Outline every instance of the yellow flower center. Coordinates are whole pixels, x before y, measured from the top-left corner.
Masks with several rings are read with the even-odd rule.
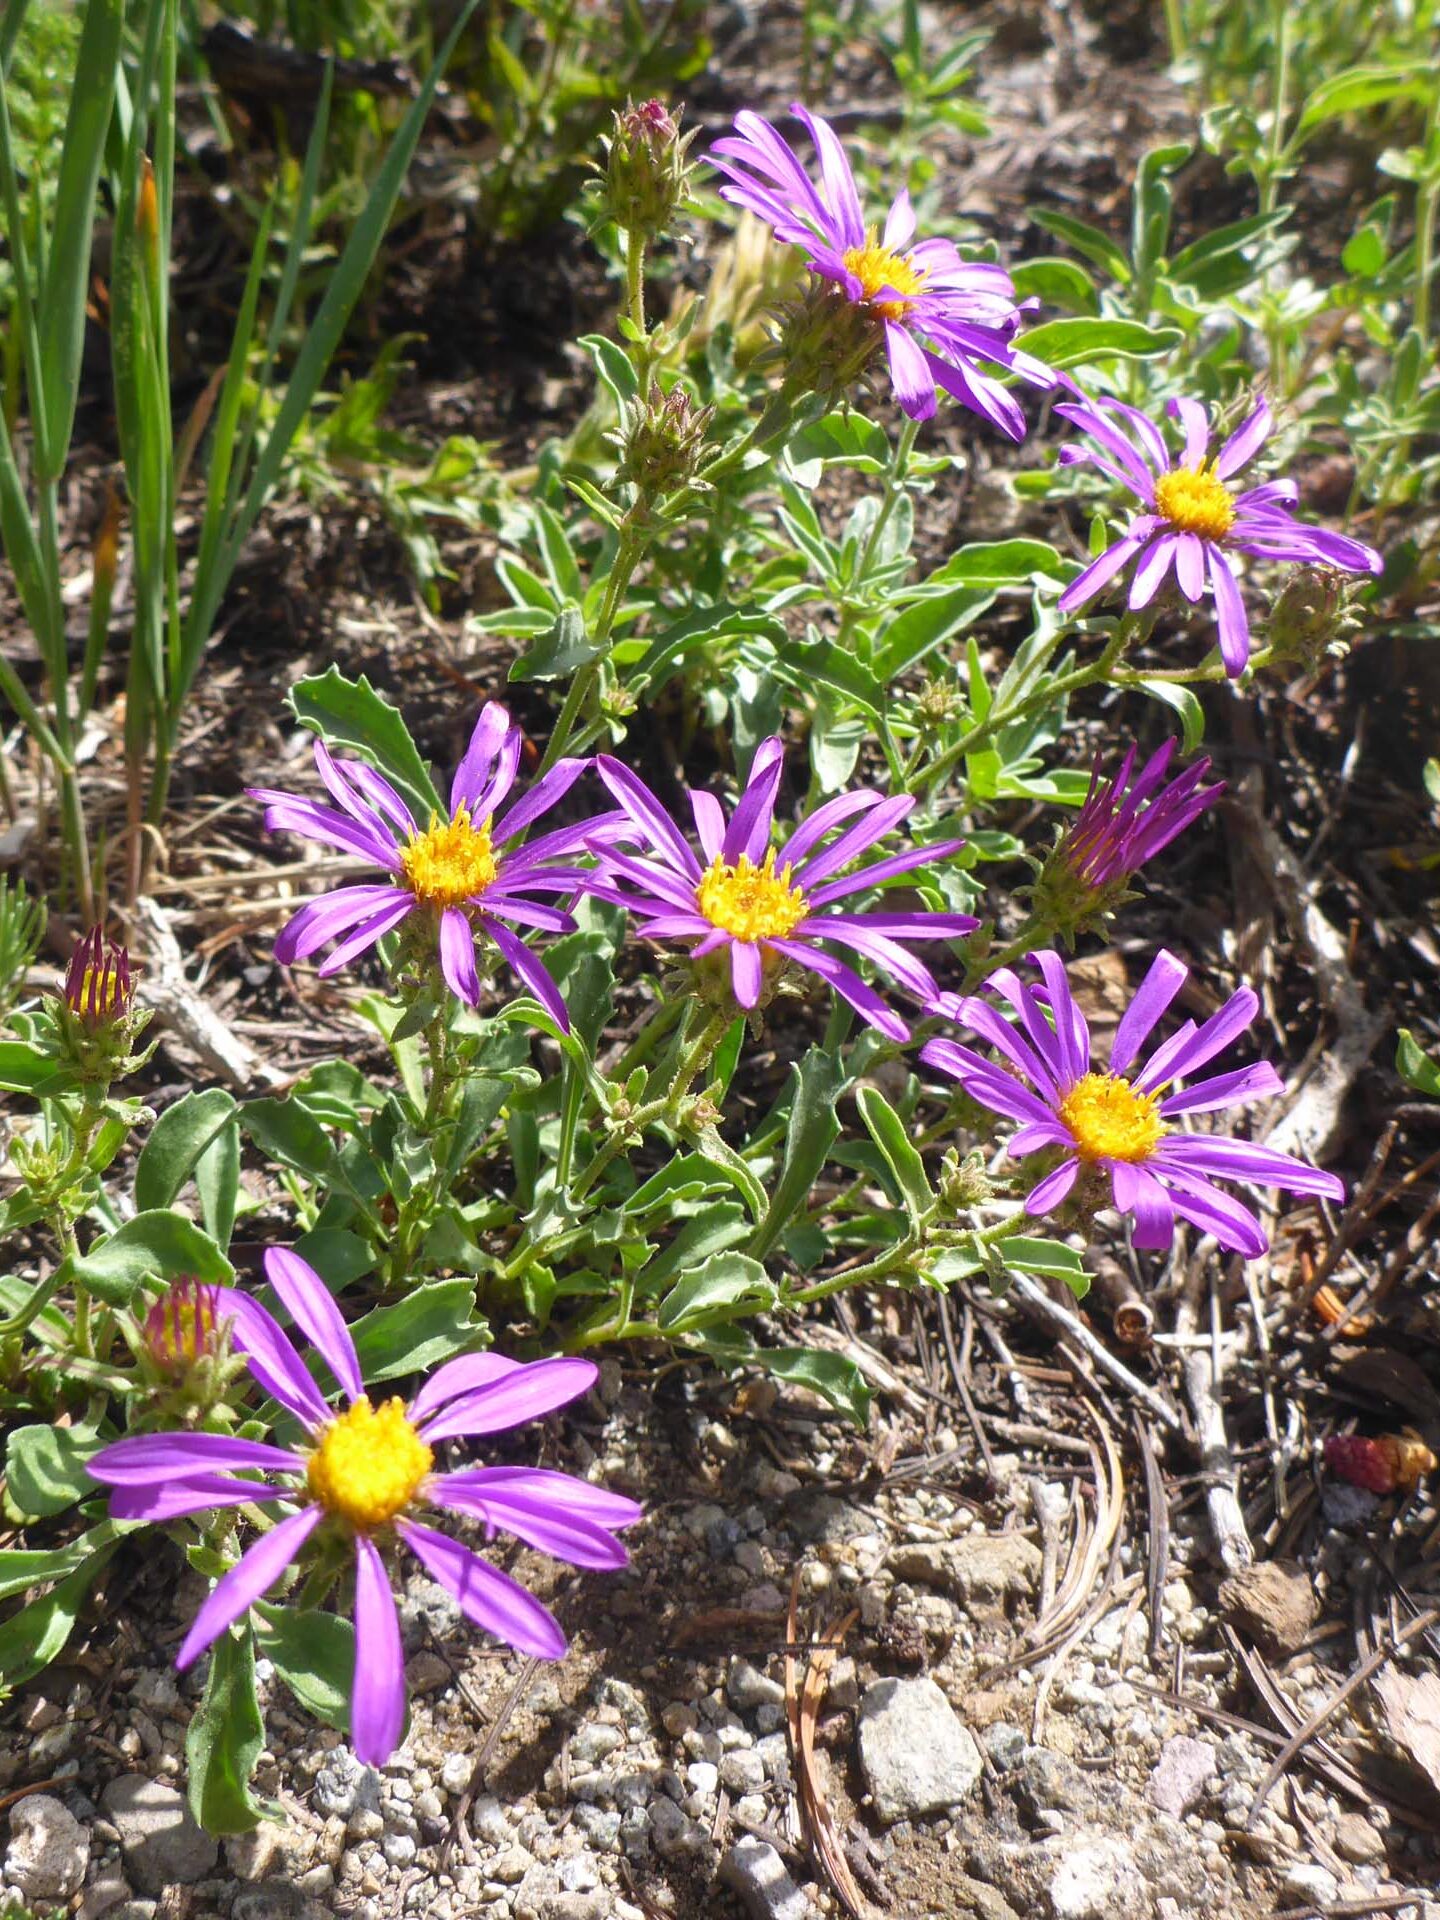
[[[925,271],[915,268],[894,250],[884,247],[870,229],[864,246],[847,249],[842,257],[846,268],[860,280],[865,301],[884,318],[892,321],[902,319],[911,301],[921,292],[926,278]],[[876,298],[883,289],[905,298]]]
[[[434,1454],[405,1415],[403,1403],[397,1396],[373,1410],[367,1396],[362,1396],[324,1430],[308,1464],[307,1481],[310,1494],[322,1507],[365,1533],[385,1525],[410,1504],[432,1467]]]
[[[702,877],[696,892],[697,909],[716,927],[746,942],[787,937],[809,911],[809,904],[800,889],[792,885],[790,864],[775,872],[775,849],[768,851],[764,863],[757,867],[744,854],[733,866],[717,857]]]
[[[79,990],[78,1007],[89,1014],[107,1016],[114,1012],[119,991],[119,977],[115,968],[107,966],[97,967],[87,966],[84,971]]]
[[[1155,483],[1155,505],[1157,513],[1166,519],[1174,530],[1198,535],[1211,540],[1218,540],[1228,532],[1237,516],[1233,496],[1215,472],[1215,461],[1192,468],[1181,468],[1162,475]]]
[[[1061,1100],[1057,1114],[1073,1135],[1081,1161],[1115,1160],[1132,1163],[1144,1162],[1169,1130],[1159,1114],[1159,1096],[1138,1092],[1119,1075],[1091,1072],[1082,1077]]]
[[[422,904],[443,908],[457,907],[473,896],[483,893],[496,878],[497,864],[492,848],[489,818],[478,827],[473,824],[467,807],[462,804],[448,823],[433,813],[427,830],[412,837],[401,851],[402,870],[411,890]]]

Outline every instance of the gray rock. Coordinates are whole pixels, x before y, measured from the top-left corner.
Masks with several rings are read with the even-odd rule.
[[[300,1920],[308,1904],[306,1896],[300,1888],[283,1879],[271,1878],[241,1892],[236,1898],[231,1912],[232,1920]]]
[[[108,1910],[107,1920],[155,1920],[158,1904],[154,1899],[137,1898],[113,1907]]]
[[[413,1863],[418,1851],[417,1840],[410,1835],[400,1832],[386,1833],[381,1843],[381,1850],[388,1864],[395,1867],[407,1867]]]
[[[719,1870],[720,1881],[737,1894],[752,1920],[807,1920],[811,1910],[808,1902],[787,1871],[780,1855],[775,1848],[751,1836],[744,1836],[723,1855]]]
[[[1001,1771],[1007,1771],[1019,1762],[1028,1744],[1025,1734],[1020,1728],[1003,1721],[994,1724],[985,1730],[982,1739],[986,1753],[996,1768]]]
[[[487,1863],[485,1870],[488,1878],[495,1880],[504,1885],[517,1885],[523,1880],[534,1864],[533,1858],[527,1849],[518,1845],[511,1845],[493,1861]]]
[[[440,1767],[440,1782],[447,1794],[458,1795],[463,1793],[469,1785],[474,1768],[474,1757],[469,1754],[453,1752],[446,1755]]]
[[[876,1527],[873,1519],[858,1509],[831,1495],[816,1495],[803,1487],[785,1501],[787,1524],[802,1543],[840,1545],[851,1539],[873,1533]]]
[[[784,1687],[744,1659],[739,1657],[734,1663],[726,1684],[727,1694],[733,1706],[740,1712],[748,1712],[762,1705],[783,1705],[785,1697]]]
[[[325,1817],[348,1819],[358,1806],[378,1814],[380,1800],[380,1777],[374,1770],[362,1764],[348,1748],[338,1746],[328,1756],[316,1776],[312,1796],[314,1810]]]
[[[943,1811],[958,1805],[974,1787],[982,1772],[982,1759],[972,1736],[962,1724],[937,1685],[927,1677],[908,1680],[884,1679],[869,1686],[861,1702],[859,1718],[860,1761],[878,1817],[884,1824]]]
[[[99,1920],[102,1915],[109,1914],[122,1903],[131,1900],[131,1889],[114,1868],[102,1872],[88,1885],[76,1920]]]
[[[417,1574],[408,1581],[398,1607],[403,1647],[407,1656],[419,1650],[427,1636],[441,1642],[455,1634],[463,1627],[463,1616],[457,1603],[443,1587]]]
[[[708,1842],[705,1829],[685,1815],[681,1808],[668,1798],[657,1796],[647,1808],[649,1837],[654,1850],[664,1859],[702,1852]]]
[[[581,1804],[574,1811],[574,1823],[597,1852],[610,1852],[616,1849],[619,1841],[622,1819],[619,1812]]]
[[[1145,1879],[1126,1841],[1109,1835],[1061,1843],[1058,1864],[1049,1882],[1049,1894],[1054,1920],[1139,1920],[1150,1912],[1151,1904]]]
[[[764,1790],[767,1776],[764,1762],[760,1754],[752,1749],[734,1751],[726,1754],[720,1763],[719,1770],[720,1782],[732,1793],[737,1795]]]
[[[573,1893],[589,1893],[599,1885],[599,1873],[595,1861],[587,1854],[581,1853],[562,1859],[557,1868],[557,1877],[562,1890]]]
[[[965,1910],[979,1916],[979,1920],[1021,1920],[1015,1910],[999,1891],[984,1882],[960,1875],[952,1890]]]
[[[1317,1863],[1300,1862],[1284,1870],[1281,1884],[1285,1895],[1298,1902],[1324,1907],[1332,1906],[1338,1899],[1338,1883],[1334,1875]]]
[[[585,1724],[573,1735],[569,1744],[572,1765],[590,1769],[626,1743],[622,1729],[602,1722]]]
[[[1058,1811],[1083,1815],[1095,1811],[1097,1799],[1089,1778],[1071,1762],[1046,1747],[1030,1746],[1022,1754],[1013,1778],[1013,1790],[1023,1812],[1036,1821],[1043,1813]]]
[[[1334,1850],[1342,1859],[1355,1864],[1378,1862],[1384,1858],[1386,1850],[1383,1835],[1361,1814],[1347,1811],[1341,1813],[1336,1820],[1334,1839]]]
[[[4,1859],[4,1880],[29,1900],[66,1900],[81,1888],[89,1862],[89,1835],[61,1801],[47,1794],[27,1794],[10,1811],[10,1839]]]
[[[247,1833],[228,1837],[224,1844],[226,1860],[230,1870],[237,1878],[247,1882],[264,1880],[276,1869],[284,1853],[285,1830],[276,1822],[263,1822],[260,1826]]]
[[[1182,1733],[1167,1740],[1148,1783],[1147,1795],[1153,1805],[1178,1820],[1202,1798],[1207,1782],[1216,1771],[1216,1757],[1213,1744]]]
[[[218,1843],[198,1826],[183,1795],[171,1787],[134,1773],[108,1781],[100,1797],[103,1808],[120,1834],[122,1849],[132,1880],[146,1893],[158,1895],[171,1885],[192,1885],[214,1870],[219,1856]]]
[[[960,1601],[1001,1604],[1026,1598],[1035,1592],[1043,1559],[1040,1549],[1023,1535],[1014,1531],[995,1534],[973,1533],[948,1542],[903,1544],[890,1555],[890,1566],[901,1578],[916,1580],[954,1594]]]
[[[598,1892],[562,1892],[550,1894],[543,1898],[539,1910],[542,1920],[609,1920],[612,1909],[610,1895]]]

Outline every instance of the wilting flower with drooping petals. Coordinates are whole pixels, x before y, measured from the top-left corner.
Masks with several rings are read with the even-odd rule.
[[[386,883],[343,886],[321,895],[297,912],[276,940],[276,956],[284,965],[306,957],[333,939],[341,941],[317,970],[323,977],[335,973],[419,911],[432,917],[443,979],[461,1000],[474,1007],[481,996],[473,942],[476,928],[489,940],[564,1031],[569,1025],[563,999],[542,962],[504,922],[561,934],[576,930],[570,913],[523,895],[576,893],[587,885],[590,871],[562,862],[615,820],[588,819],[520,845],[521,836],[560,801],[591,762],[562,758],[524,796],[500,812],[515,783],[524,737],[501,704],[485,704],[451,785],[449,818],[433,814],[426,828],[418,826],[405,800],[385,777],[361,761],[335,758],[318,738],[313,746],[317,767],[335,806],[326,806],[291,792],[256,788],[246,790],[264,805],[267,830],[294,832],[373,861],[392,876]]]
[[[129,954],[125,946],[106,939],[100,926],[94,927],[79,941],[68,963],[63,992],[64,1003],[89,1031],[124,1017],[132,1007],[134,991]]]
[[[1208,580],[1214,598],[1220,648],[1227,675],[1240,676],[1250,656],[1250,630],[1243,597],[1227,554],[1234,551],[1260,559],[1325,565],[1351,572],[1381,572],[1381,555],[1360,541],[1300,522],[1291,511],[1298,496],[1293,480],[1272,480],[1237,493],[1229,482],[1254,458],[1273,431],[1274,419],[1264,398],[1212,456],[1209,452],[1211,432],[1206,408],[1193,398],[1176,398],[1166,409],[1184,431],[1184,446],[1178,457],[1171,453],[1159,428],[1141,411],[1111,398],[1060,403],[1054,411],[1082,430],[1096,446],[1064,445],[1059,456],[1061,464],[1090,463],[1130,490],[1142,504],[1123,537],[1109,546],[1065,590],[1058,605],[1067,614],[1083,606],[1133,559],[1137,560],[1127,599],[1132,611],[1147,606],[1172,570],[1183,595],[1193,604],[1201,601]]]
[[[1057,1149],[1062,1158],[1027,1195],[1025,1209],[1035,1215],[1050,1212],[1069,1196],[1082,1171],[1108,1177],[1115,1207],[1134,1216],[1137,1247],[1168,1248],[1177,1214],[1249,1259],[1261,1256],[1269,1245],[1256,1217],[1211,1181],[1215,1176],[1342,1201],[1343,1182],[1267,1145],[1184,1130],[1182,1116],[1237,1107],[1284,1092],[1275,1068],[1263,1062],[1206,1078],[1165,1095],[1163,1089],[1204,1066],[1249,1026],[1260,1004],[1252,990],[1243,987],[1198,1028],[1189,1019],[1134,1072],[1139,1051],[1185,982],[1189,970],[1175,955],[1161,950],[1116,1029],[1106,1070],[1092,1070],[1088,1027],[1072,993],[1061,957],[1053,951],[1035,954],[1044,987],[1027,985],[1009,968],[998,969],[985,983],[1010,1003],[1018,1018],[1012,1026],[990,1002],[975,995],[960,1002],[955,1017],[994,1047],[1012,1070],[953,1040],[933,1039],[921,1049],[921,1059],[959,1082],[978,1103],[1021,1123],[1007,1147],[1013,1157]]]
[[[1212,763],[1203,755],[1168,785],[1165,780],[1175,743],[1168,739],[1131,780],[1138,751],[1132,744],[1112,778],[1102,778],[1100,754],[1096,756],[1087,797],[1076,819],[1066,828],[1036,883],[1033,908],[1049,925],[1069,935],[1093,919],[1113,910],[1125,896],[1129,881],[1209,807],[1224,790],[1224,782],[1201,785]]]
[[[321,1527],[349,1543],[354,1550],[356,1654],[351,1723],[354,1751],[366,1764],[383,1765],[398,1741],[405,1710],[403,1656],[398,1617],[380,1544],[403,1544],[450,1594],[468,1619],[526,1654],[557,1659],[566,1649],[565,1635],[548,1610],[520,1584],[469,1548],[424,1524],[415,1515],[433,1507],[482,1520],[489,1539],[501,1527],[541,1551],[582,1567],[617,1568],[628,1560],[614,1533],[642,1517],[638,1504],[562,1472],[507,1466],[435,1472],[435,1448],[442,1440],[501,1432],[564,1406],[591,1386],[599,1370],[588,1359],[558,1358],[523,1364],[489,1352],[458,1358],[439,1367],[406,1407],[397,1396],[375,1407],[365,1392],[354,1342],[328,1289],[304,1260],[288,1250],[269,1249],[265,1274],[305,1340],[318,1351],[345,1393],[345,1411],[330,1408],[292,1342],[266,1308],[234,1288],[217,1288],[215,1307],[258,1384],[300,1422],[307,1434],[300,1448],[287,1448],[208,1432],[138,1434],[103,1449],[87,1464],[92,1478],[112,1488],[112,1516],[154,1523],[242,1504],[288,1501],[295,1509],[264,1534],[212,1588],[181,1647],[175,1665],[184,1670],[273,1586]],[[277,1481],[236,1477],[259,1472]]]
[[[590,889],[635,913],[647,938],[691,942],[692,959],[727,950],[733,1000],[746,1011],[764,1003],[788,963],[806,968],[830,984],[867,1022],[898,1042],[909,1037],[905,1022],[823,943],[832,942],[876,963],[924,1003],[939,991],[930,973],[901,943],[967,935],[979,923],[969,915],[938,912],[828,911],[836,902],[959,851],[962,840],[931,842],[846,872],[910,813],[914,798],[851,790],[821,804],[776,847],[773,842],[775,804],[783,769],[784,746],[778,735],[764,741],[755,753],[747,784],[728,823],[718,800],[707,792],[687,789],[705,866],[647,785],[616,759],[601,754],[595,767],[652,857],[643,859],[612,845],[598,848],[605,876]]]
[[[727,180],[720,196],[762,218],[781,240],[809,249],[808,266],[874,323],[877,345],[881,335],[897,400],[909,417],[924,420],[935,414],[939,387],[1016,441],[1024,438],[1026,420],[1018,404],[994,376],[981,371],[981,361],[1002,366],[1042,386],[1054,384],[1050,370],[1011,345],[1020,322],[1013,284],[1001,266],[963,260],[952,242],[938,237],[914,242],[916,220],[907,190],[895,197],[881,232],[866,225],[850,163],[831,125],[798,103],[791,109],[810,134],[819,155],[821,182],[816,186],[796,152],[769,122],[749,110],[735,115],[735,135],[718,140],[707,155]]]

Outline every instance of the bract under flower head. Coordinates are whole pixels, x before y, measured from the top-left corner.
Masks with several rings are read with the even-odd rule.
[[[1089,1028],[1073,996],[1060,955],[1049,951],[1033,956],[1042,984],[1027,985],[1009,968],[998,969],[986,983],[1018,1016],[1012,1026],[987,999],[975,995],[958,1003],[954,1017],[994,1047],[1003,1065],[951,1039],[932,1039],[921,1049],[921,1060],[961,1083],[973,1100],[1020,1123],[1007,1148],[1015,1158],[1041,1151],[1058,1152],[1059,1161],[1026,1196],[1027,1212],[1049,1213],[1070,1195],[1083,1168],[1108,1177],[1115,1207],[1134,1216],[1136,1246],[1168,1248],[1177,1214],[1249,1259],[1263,1255],[1269,1242],[1254,1215],[1213,1183],[1212,1175],[1343,1201],[1343,1182],[1280,1151],[1252,1142],[1185,1130],[1182,1117],[1237,1107],[1284,1092],[1278,1076],[1267,1062],[1241,1068],[1165,1093],[1176,1081],[1206,1065],[1249,1025],[1259,1007],[1255,993],[1243,988],[1198,1028],[1189,1020],[1137,1070],[1139,1051],[1184,984],[1189,970],[1173,954],[1161,951],[1117,1027],[1106,1071],[1092,1068]]]
[[[726,178],[720,195],[765,220],[780,240],[806,248],[811,272],[834,285],[837,298],[859,311],[873,326],[872,348],[884,347],[896,399],[914,420],[933,416],[941,389],[1018,441],[1025,436],[1024,413],[1006,388],[981,365],[997,366],[1048,389],[1055,379],[1050,370],[1012,344],[1022,317],[1009,276],[998,265],[964,261],[951,241],[935,238],[915,242],[915,214],[906,190],[897,195],[882,226],[867,226],[849,161],[830,123],[797,104],[791,110],[809,132],[819,156],[821,182],[814,183],[798,155],[770,122],[747,110],[735,115],[735,133],[716,142],[707,156]],[[848,347],[837,358],[847,368],[853,357]]]
[[[832,942],[874,962],[923,1003],[939,992],[931,973],[906,948],[910,942],[963,936],[978,924],[972,916],[942,912],[826,911],[849,896],[952,856],[964,844],[957,839],[929,843],[855,869],[854,863],[897,827],[914,805],[913,798],[860,790],[844,793],[820,805],[775,846],[775,804],[783,771],[783,744],[777,735],[757,748],[746,786],[728,822],[717,799],[704,791],[690,791],[689,799],[705,866],[650,789],[619,761],[601,755],[596,769],[630,820],[629,838],[640,841],[646,854],[597,845],[603,873],[591,890],[635,913],[647,938],[685,942],[693,958],[726,954],[733,1003],[748,1011],[764,1004],[787,965],[807,969],[829,983],[867,1022],[898,1042],[909,1036],[906,1024],[851,968],[828,951]]]
[[[473,938],[477,930],[492,944],[565,1032],[570,1024],[563,1000],[544,965],[505,922],[558,934],[575,930],[571,914],[530,896],[576,893],[588,887],[591,872],[565,859],[619,824],[622,816],[595,817],[524,842],[528,829],[562,799],[591,762],[576,758],[561,759],[520,799],[511,801],[524,739],[504,707],[492,701],[483,708],[451,787],[448,816],[435,811],[422,829],[404,798],[384,776],[361,761],[335,758],[318,739],[313,750],[321,779],[336,805],[325,806],[285,790],[248,789],[265,807],[265,826],[272,831],[291,831],[372,861],[388,874],[385,883],[343,886],[323,894],[296,913],[276,941],[276,956],[284,965],[307,957],[332,941],[339,941],[317,970],[323,976],[335,973],[418,913],[430,917],[444,981],[459,998],[474,1007],[481,997]]]
[[[87,1465],[92,1478],[112,1488],[111,1513],[118,1518],[158,1522],[225,1507],[282,1501],[292,1507],[211,1589],[180,1649],[176,1666],[186,1668],[275,1584],[319,1527],[329,1526],[354,1556],[356,1653],[351,1721],[354,1750],[364,1763],[383,1766],[398,1740],[405,1713],[403,1655],[397,1615],[381,1549],[403,1544],[451,1595],[467,1618],[528,1655],[554,1659],[565,1651],[565,1636],[549,1612],[518,1583],[467,1547],[424,1524],[419,1516],[432,1509],[472,1517],[578,1566],[615,1569],[628,1559],[615,1534],[642,1517],[637,1503],[561,1472],[508,1466],[435,1472],[435,1450],[444,1440],[501,1432],[565,1405],[592,1385],[598,1372],[592,1361],[567,1357],[522,1364],[493,1353],[464,1356],[438,1367],[407,1406],[394,1398],[374,1408],[365,1393],[356,1348],[333,1297],[313,1269],[292,1252],[272,1248],[265,1256],[266,1277],[307,1345],[316,1348],[338,1381],[348,1405],[338,1413],[329,1406],[302,1358],[269,1310],[236,1289],[216,1288],[214,1306],[261,1389],[301,1423],[307,1438],[295,1449],[199,1431],[136,1435],[101,1450]]]
[[[1167,411],[1184,433],[1184,447],[1176,458],[1160,430],[1144,413],[1115,399],[1086,399],[1058,404],[1054,411],[1082,430],[1090,444],[1069,443],[1060,450],[1061,464],[1090,463],[1127,488],[1141,503],[1124,536],[1105,550],[1065,590],[1058,605],[1067,613],[1083,607],[1134,559],[1127,605],[1134,611],[1147,606],[1172,571],[1181,593],[1194,604],[1203,597],[1207,580],[1214,597],[1221,654],[1230,677],[1242,674],[1250,656],[1250,629],[1242,595],[1228,557],[1233,551],[1260,559],[1329,565],[1349,572],[1380,573],[1381,555],[1357,540],[1300,522],[1291,511],[1298,496],[1294,482],[1276,479],[1238,493],[1231,483],[1270,438],[1275,422],[1264,398],[1213,455],[1210,451],[1211,430],[1206,409],[1194,398],[1171,399]]]

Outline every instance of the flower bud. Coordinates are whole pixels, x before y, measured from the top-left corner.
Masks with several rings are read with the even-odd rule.
[[[1295,569],[1272,607],[1269,626],[1269,642],[1277,658],[1316,666],[1328,655],[1341,656],[1348,648],[1348,635],[1361,624],[1350,603],[1351,579],[1339,569],[1317,566]]]
[[[783,369],[783,394],[807,393],[829,406],[848,395],[884,344],[884,322],[869,304],[853,302],[827,280],[813,277],[798,297],[781,306],[776,350]],[[768,437],[764,419],[756,434],[756,444],[763,444]],[[777,427],[790,424],[776,412]],[[770,412],[776,411],[777,401],[772,399]]]
[[[150,1308],[142,1327],[147,1356],[160,1374],[180,1378],[200,1363],[218,1357],[222,1344],[222,1326],[219,1316],[219,1289],[188,1276],[178,1280]]]
[[[57,1029],[53,1045],[60,1060],[79,1081],[102,1085],[136,1070],[148,1056],[135,1053],[135,1043],[151,1019],[151,1012],[135,1004],[132,964],[125,946],[107,940],[98,926],[85,935],[71,957],[61,993],[51,1003]]]
[[[948,1215],[957,1216],[985,1204],[994,1196],[994,1186],[987,1173],[983,1154],[974,1150],[961,1162],[954,1153],[947,1153],[942,1165],[937,1188],[942,1208]]]
[[[607,142],[606,163],[592,192],[597,204],[597,225],[610,221],[629,234],[647,242],[665,232],[689,200],[689,169],[684,158],[695,132],[680,137],[678,121],[657,98],[615,113],[613,131]]]
[[[80,941],[71,957],[64,986],[64,1002],[90,1033],[124,1018],[130,1010],[133,1000],[133,985],[128,952],[124,946],[106,940],[98,925]]]
[[[641,492],[657,497],[694,480],[703,454],[707,430],[715,412],[713,407],[697,407],[684,387],[678,384],[666,394],[653,382],[647,400],[628,404],[620,438],[621,458],[616,478],[634,484]]]

